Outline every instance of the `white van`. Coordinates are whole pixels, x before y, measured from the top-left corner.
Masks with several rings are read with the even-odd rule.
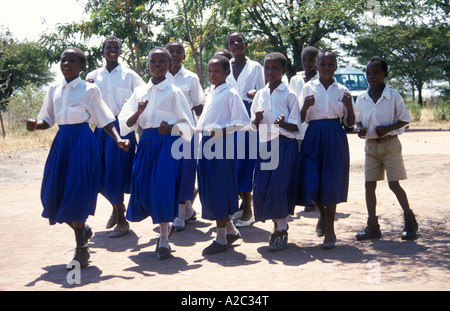
[[[368,85],[364,72],[358,69],[354,68],[339,67],[336,71],[333,77],[337,80],[336,81],[346,86],[349,90],[355,102],[356,102],[357,97],[367,90]]]

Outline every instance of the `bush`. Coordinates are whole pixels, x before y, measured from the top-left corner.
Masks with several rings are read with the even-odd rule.
[[[24,120],[37,117],[37,116],[44,101],[46,93],[41,89],[33,85],[28,85],[23,88],[19,91],[15,92],[13,96],[10,97],[9,104],[5,113],[4,112],[4,117],[6,128],[13,131],[20,130],[20,129],[25,130]]]
[[[412,122],[413,121],[419,121],[421,117],[422,111],[422,107],[416,102],[411,99],[407,99],[406,98],[405,103],[410,114]]]
[[[448,101],[444,98],[440,98],[435,104],[429,106],[432,112],[435,121],[449,121],[450,119],[450,105]]]

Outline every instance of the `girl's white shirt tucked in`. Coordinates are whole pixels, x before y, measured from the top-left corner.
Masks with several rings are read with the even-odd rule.
[[[189,103],[191,109],[196,106],[203,105],[205,101],[205,95],[199,80],[198,76],[193,72],[187,69],[182,65],[179,71],[173,76],[169,71],[165,77],[172,83],[179,87],[185,96]]]
[[[291,78],[289,86],[296,94],[298,96],[300,96],[304,85],[306,84],[305,80],[305,72],[301,71]],[[303,140],[307,127],[308,126],[306,122],[301,123],[301,128],[299,134],[297,135],[297,139]],[[319,79],[319,75],[318,73],[312,78],[307,82]]]
[[[155,86],[150,80],[148,84],[137,87],[129,99],[124,105],[118,117],[119,121],[121,135],[125,136],[136,129],[139,124],[143,129],[152,128],[159,128],[162,121],[166,121],[169,125],[176,125],[182,133],[183,138],[190,141],[192,137],[193,121],[191,110],[187,100],[180,89],[166,79]],[[139,116],[138,120],[133,126],[129,127],[126,124],[127,120],[138,110],[138,101],[149,99],[149,101],[143,113]]]
[[[39,120],[45,121],[50,127],[56,124],[60,125],[75,124],[86,122],[94,122],[97,126],[101,128],[116,120],[114,115],[102,99],[101,92],[99,88],[94,84],[85,82],[79,77],[69,83],[64,79],[62,83],[50,87],[47,93],[46,99],[37,118]]]
[[[226,81],[230,84],[230,86],[237,89],[239,94],[243,100],[251,102],[253,101],[247,96],[247,92],[251,90],[258,90],[262,89],[265,85],[265,81],[263,68],[261,64],[246,57],[246,64],[239,75],[237,81],[234,77],[233,72],[231,65],[231,72]],[[231,64],[234,62],[234,58],[230,60]]]
[[[345,93],[351,94],[345,86],[335,81],[326,90],[319,79],[310,81],[303,86],[302,92],[299,98],[300,106],[303,107],[305,98],[314,94],[315,101],[314,105],[309,108],[306,115],[305,122],[308,123],[313,120],[332,119],[340,118],[346,125],[347,114],[347,110],[342,102],[342,98]],[[353,98],[352,103],[353,105]]]
[[[197,123],[196,130],[199,131],[207,131],[226,127],[230,125],[243,126],[245,127],[249,125],[249,117],[245,106],[236,89],[230,87],[227,83],[224,83],[214,88],[206,98],[206,102],[201,115]]]
[[[116,117],[119,114],[125,102],[129,98],[136,87],[145,84],[141,77],[134,71],[119,64],[119,65],[110,72],[105,67],[99,68],[87,74],[86,79],[93,79],[95,84],[100,88],[103,99]]]
[[[388,126],[394,124],[399,121],[411,122],[410,115],[404,102],[400,94],[392,89],[386,84],[382,94],[376,103],[374,103],[369,94],[370,86],[368,90],[359,96],[356,102],[356,108],[355,112],[356,118],[356,122],[361,122],[362,126],[368,129],[365,139],[371,139],[378,138],[375,129],[378,126]],[[387,133],[387,135],[398,135],[403,133],[405,129],[404,127]]]
[[[285,122],[295,124],[300,128],[300,110],[297,95],[283,83],[282,83],[270,94],[269,83],[262,89],[258,91],[254,98],[251,108],[251,121],[255,120],[255,113],[264,108],[263,118],[260,123],[259,136],[261,142],[266,142],[275,138],[280,134],[290,138],[295,138],[299,132],[292,132],[277,126],[273,123],[282,115],[285,115]],[[260,126],[264,124],[272,126]]]

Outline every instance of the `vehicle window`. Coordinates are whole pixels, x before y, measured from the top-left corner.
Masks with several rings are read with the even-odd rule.
[[[336,82],[338,82],[345,85],[349,90],[365,90],[369,87],[368,86],[367,82],[363,74],[338,74],[333,77],[338,81]]]

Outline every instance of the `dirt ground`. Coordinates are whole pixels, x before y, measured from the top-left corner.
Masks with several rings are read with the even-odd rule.
[[[111,239],[105,225],[111,211],[110,204],[99,195],[96,215],[87,219],[95,234],[89,243],[91,254],[91,263],[78,274],[78,284],[74,283],[75,277],[64,268],[73,256],[75,241],[71,229],[65,225],[49,226],[47,220],[41,217],[40,184],[48,147],[32,151],[17,151],[0,155],[0,255],[0,290],[28,291],[75,290],[127,291],[131,290],[186,291],[352,291],[356,290],[383,291],[450,291],[449,207],[450,161],[450,130],[411,130],[402,135],[403,153],[408,176],[401,184],[406,191],[419,224],[419,238],[413,241],[401,241],[400,236],[403,226],[402,210],[384,180],[377,185],[378,212],[383,238],[372,241],[356,241],[354,235],[364,228],[367,216],[365,207],[363,165],[364,167],[363,141],[354,134],[348,134],[351,154],[350,188],[347,203],[339,204],[336,218],[337,248],[328,251],[321,247],[322,239],[314,235],[318,212],[305,212],[299,205],[289,221],[289,245],[285,251],[276,253],[269,252],[267,243],[272,227],[272,222],[260,223],[241,229],[242,239],[225,253],[204,257],[201,250],[211,243],[215,235],[214,223],[198,217],[197,221],[188,224],[185,231],[172,234],[172,258],[159,262],[154,251],[158,235],[158,228],[149,218],[139,223],[131,223],[131,231],[121,238]],[[193,205],[200,215],[200,203],[198,198]]]

